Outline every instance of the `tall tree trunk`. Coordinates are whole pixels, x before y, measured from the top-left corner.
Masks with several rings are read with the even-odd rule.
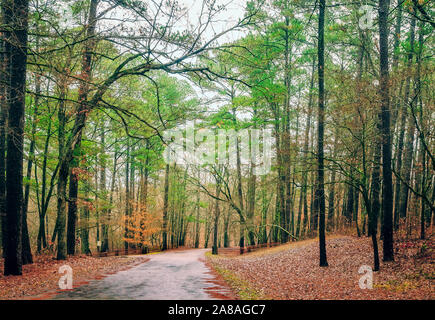
[[[392,59],[392,68],[393,72],[397,71],[399,60],[399,52],[400,40],[402,20],[403,4],[403,0],[397,0],[397,10],[395,27],[394,34],[393,54]],[[396,93],[393,97],[392,104],[393,111],[392,116],[392,123],[396,124],[399,110],[399,103],[398,103],[400,95]],[[400,83],[400,92],[403,84]]]
[[[99,177],[98,173],[99,169],[99,156],[97,153],[95,164],[95,171],[96,173],[94,177],[95,177],[95,186],[94,190],[95,196],[94,200],[95,206],[96,223],[95,227],[96,231],[96,239],[97,249],[100,253],[101,251],[100,230],[100,213],[99,209],[100,205],[99,200]]]
[[[356,226],[357,232],[358,237],[362,236],[361,235],[358,222],[359,204],[359,192],[357,188],[354,188],[354,203],[353,216],[353,220]]]
[[[8,114],[9,88],[9,66],[10,66],[8,50],[9,46],[6,45],[5,32],[1,34],[1,48],[0,93],[1,112],[0,119],[0,212],[2,251],[3,257],[5,253],[7,238],[6,231],[7,233],[6,226],[6,177],[5,173],[6,167],[6,138]],[[2,6],[2,24],[4,24],[4,10],[4,6]]]
[[[230,206],[228,206],[226,215],[224,217],[224,247],[226,248],[230,246],[230,245],[229,226],[231,214],[231,210]]]
[[[219,220],[220,214],[219,201],[218,199],[215,199],[214,222],[213,239],[212,254],[217,256],[218,252],[218,230]],[[219,198],[220,192],[220,184],[219,177],[216,182],[216,187],[215,194],[216,192],[216,197]]]
[[[24,127],[26,80],[27,52],[28,30],[28,0],[21,0],[9,1],[5,0],[3,4],[4,8],[5,20],[5,24],[10,27],[11,32],[6,32],[7,47],[6,52],[10,52],[10,64],[9,68],[10,74],[9,112],[8,119],[7,151],[6,170],[6,210],[7,214],[6,221],[6,227],[7,241],[5,253],[4,272],[5,275],[22,275],[22,234],[23,184],[23,149]]]
[[[75,255],[76,232],[77,210],[78,191],[79,179],[79,175],[76,170],[79,166],[79,159],[80,147],[80,141],[76,147],[75,154],[75,158],[72,163],[74,164],[70,167],[69,180],[68,208],[67,219],[67,241],[66,239],[67,247],[67,255]]]
[[[96,44],[94,37],[95,36],[97,7],[99,0],[91,0],[89,9],[88,20],[85,27],[86,31],[86,36],[88,39],[85,43],[85,47],[83,52],[82,61],[81,79],[78,98],[79,104],[79,110],[77,110],[77,119],[84,117],[82,121],[84,126],[86,118],[86,113],[88,112],[88,108],[87,104],[90,82],[92,79],[92,70],[91,68],[93,52],[95,48]],[[67,254],[74,254],[75,250],[75,228],[77,217],[77,207],[78,185],[78,176],[71,173],[69,194],[70,198],[68,204],[68,220],[67,243]],[[76,154],[77,150],[80,150],[82,136],[81,131],[77,138],[73,153]]]
[[[310,202],[308,206],[308,196],[305,197],[304,202],[304,207],[307,209],[304,209],[304,215],[306,212],[306,220],[304,216],[304,230],[307,228],[305,228],[309,223],[309,233],[311,237],[318,231],[316,230],[318,223],[318,214],[314,210],[314,200],[313,202],[314,197],[315,183],[314,184],[315,176],[315,170],[310,170],[309,178],[308,179],[310,186],[309,194],[310,196]],[[314,129],[314,121],[313,123],[312,130],[313,134],[311,134],[310,149],[314,151],[314,136],[315,138]],[[308,215],[308,207],[310,211]]]
[[[335,200],[335,178],[336,174],[334,168],[331,173],[331,174],[328,199],[328,212],[327,227],[327,231],[331,231],[330,232],[334,230],[334,219],[335,203],[334,198]]]
[[[168,215],[168,206],[169,186],[169,176],[170,170],[169,164],[166,164],[165,171],[164,193],[164,197],[163,218],[163,223],[162,230],[163,228],[162,249],[163,251],[168,249],[167,238]]]
[[[150,169],[149,167],[150,163],[149,149],[150,150],[149,140],[146,140],[146,144],[145,147],[147,151],[145,162],[144,175],[144,179],[142,187],[141,198],[141,202],[142,204],[144,209],[147,210],[148,189]]]
[[[418,100],[420,105],[419,112],[419,119],[420,123],[423,123],[423,105],[421,95],[420,93],[421,89],[421,65],[422,55],[424,40],[424,24],[421,22],[419,26],[419,31],[418,46],[419,48],[416,60],[417,60],[417,71],[415,87],[415,91],[419,98]],[[422,194],[426,192],[425,189],[427,178],[427,174],[426,151],[422,140],[420,137],[420,148],[419,161],[422,167],[422,172],[419,176],[419,187]],[[422,196],[420,200],[420,239],[425,239],[425,217],[426,205],[425,201]]]
[[[406,120],[408,117],[408,105],[410,89],[410,82],[411,78],[410,74],[413,61],[414,50],[415,34],[415,27],[416,19],[412,17],[411,21],[410,40],[410,50],[408,54],[407,68],[409,69],[408,76],[406,77],[405,88],[405,93],[404,98],[402,104],[400,120],[398,143],[396,154],[397,154],[397,158],[396,173],[401,174],[407,170],[406,165],[402,168],[402,162],[405,158],[404,151],[403,152],[404,144],[405,128]],[[400,179],[396,179],[395,189],[394,210],[394,228],[398,230],[399,222],[399,217],[401,217],[401,208],[400,210],[401,197],[400,197],[403,193],[404,185],[402,188],[401,184]],[[410,123],[414,123],[412,117],[409,118]]]
[[[209,240],[211,232],[211,224],[212,226],[210,219],[210,215],[207,215],[207,218],[205,226],[204,244],[204,248],[208,248]],[[211,203],[210,206],[211,208]]]
[[[28,207],[30,192],[30,181],[32,172],[32,168],[35,155],[35,137],[37,126],[37,120],[39,109],[39,99],[41,91],[41,78],[39,74],[35,74],[35,96],[34,105],[31,134],[31,139],[29,149],[29,153],[28,157],[26,178],[27,180],[24,193],[23,216],[23,222],[22,253],[23,265],[28,264],[33,262],[33,259],[31,251],[29,235],[28,233],[27,220]],[[39,36],[36,39],[36,50],[39,50]]]
[[[52,239],[52,242],[54,242],[56,236],[57,238],[57,260],[65,260],[67,257],[67,250],[65,238],[65,232],[66,218],[65,214],[66,206],[66,193],[68,177],[69,169],[67,163],[61,162],[58,179],[57,190],[57,199],[58,197],[57,206],[57,217]]]
[[[345,212],[344,210],[343,215],[345,218],[345,222],[348,227],[350,227],[352,222],[352,214],[354,207],[354,189],[352,185],[348,183],[347,188],[346,195],[346,199]]]
[[[297,189],[296,185],[297,167],[296,162],[293,168],[292,173],[291,190],[290,195],[291,193],[290,209],[291,213],[290,218],[290,223],[289,230],[293,240],[295,240],[295,223],[296,225],[295,218],[295,209]],[[300,99],[301,101],[300,93],[301,93],[299,89],[298,100],[298,104],[296,108],[297,113],[296,118],[296,127],[294,140],[299,142],[300,114]],[[294,152],[295,158],[299,159],[299,143],[297,145]]]
[[[88,205],[86,205],[81,209],[80,222],[80,229],[81,247],[81,251],[82,253],[87,255],[91,254],[91,252],[89,246],[89,209]],[[85,201],[90,201],[89,196],[89,190],[87,185],[85,185]]]
[[[113,167],[111,181],[110,194],[109,203],[109,207],[107,211],[107,217],[108,225],[110,226],[111,217],[112,213],[113,197],[115,189],[116,178],[117,170],[117,163],[119,154],[117,146],[115,146],[115,150],[113,162]],[[113,237],[112,239],[112,250],[113,248]],[[108,234],[110,230],[110,228],[109,227],[108,230]]]
[[[130,171],[129,167],[130,161],[130,143],[128,137],[127,139],[126,161],[125,168],[125,211],[124,215],[125,219],[124,234],[124,249],[127,253],[129,246],[129,244],[127,240],[129,237],[129,223],[130,201],[130,193],[129,186],[130,188],[129,177]]]
[[[41,198],[40,202],[41,202],[39,214],[39,226],[37,242],[37,252],[40,253],[42,248],[47,248],[47,237],[46,232],[48,232],[48,226],[46,229],[46,223],[44,222],[48,208],[54,186],[54,179],[57,173],[59,166],[57,166],[54,172],[50,181],[51,182],[48,191],[48,196],[47,193],[47,171],[48,153],[52,127],[52,119],[50,114],[47,131],[47,136],[45,140],[43,157],[42,164],[42,177]],[[38,166],[35,166],[35,179],[38,179],[37,170]]]
[[[318,204],[319,216],[319,234],[320,266],[328,266],[326,251],[325,228],[325,205],[324,182],[324,152],[323,148],[324,138],[324,102],[325,98],[324,85],[324,69],[325,65],[324,60],[324,34],[325,12],[325,0],[320,0],[319,15],[318,42],[318,71],[319,93],[318,127],[318,168],[317,177],[316,200]]]
[[[244,211],[245,213],[244,206],[242,186],[241,161],[240,154],[240,146],[239,139],[237,136],[236,143],[236,162],[237,180],[236,184],[237,186],[237,194],[240,211],[239,213],[240,219],[240,231],[239,229],[240,234],[239,241],[240,252],[242,255],[244,251],[245,241],[245,227]],[[237,121],[235,108],[232,109],[232,110],[234,120],[235,124]]]
[[[59,92],[58,119],[57,131],[58,133],[58,165],[59,169],[57,185],[57,213],[56,220],[52,235],[51,242],[54,243],[57,237],[57,260],[65,260],[67,256],[67,249],[64,235],[65,231],[66,219],[66,187],[68,178],[70,158],[67,158],[64,154],[66,150],[65,148],[66,122],[66,107],[67,85],[65,76],[60,76],[59,83]],[[62,229],[61,236],[59,238],[59,230]],[[44,185],[42,190],[45,190]]]
[[[401,170],[400,174],[404,182],[400,189],[399,212],[400,218],[405,218],[407,215],[408,201],[409,191],[408,184],[410,184],[410,180],[412,167],[412,162],[414,147],[415,125],[414,119],[412,115],[408,115],[408,123],[406,135],[406,140],[404,145],[403,160],[403,166]],[[409,66],[411,66],[412,60],[412,55],[414,52],[415,30],[415,16],[411,21],[411,26],[410,49],[411,51],[409,55],[411,56]],[[408,94],[406,94],[404,103],[406,108],[410,105],[411,109],[414,108],[414,103],[415,99],[408,99],[410,89],[408,83]]]
[[[199,223],[200,215],[200,209],[198,203],[196,206],[196,213],[195,230],[195,241],[194,246],[195,248],[199,248],[200,229],[200,221]],[[199,194],[198,195],[199,197]]]
[[[100,158],[101,165],[100,180],[100,191],[102,195],[103,206],[102,213],[102,241],[101,252],[107,252],[109,248],[109,244],[108,219],[107,199],[106,180],[106,165],[105,144],[105,127],[103,122],[101,129],[101,133],[100,137],[101,141],[102,154]]]
[[[134,162],[135,156],[135,145],[132,144],[131,146],[130,153],[130,176],[129,180],[130,184],[129,191],[130,195],[129,196],[130,200],[134,200],[135,198],[135,177],[136,167]],[[129,212],[131,213],[133,206],[133,205],[131,202],[129,205]]]
[[[196,194],[196,201],[195,208],[196,212],[195,227],[195,242],[194,244],[195,248],[199,248],[200,230],[200,194],[199,189]],[[200,171],[198,168],[198,181],[200,181]]]
[[[389,0],[379,0],[379,33],[380,55],[380,80],[381,110],[380,114],[381,120],[382,153],[383,195],[382,207],[383,219],[383,261],[394,261],[393,244],[393,234],[392,197],[392,181],[391,158],[390,114],[389,101],[389,80],[388,57],[388,26]]]
[[[380,166],[382,143],[377,136],[376,139],[373,154],[374,154],[373,167],[371,175],[370,199],[370,203],[367,204],[369,217],[369,227],[368,234],[371,236],[372,240],[374,256],[374,271],[379,271],[379,258],[377,238],[378,224],[378,219],[380,208]],[[381,125],[379,120],[377,120],[377,126],[380,130]]]
[[[282,164],[283,166],[281,176],[282,182],[284,186],[285,197],[285,201],[283,204],[284,210],[284,214],[281,218],[281,242],[284,243],[288,241],[288,233],[290,224],[291,206],[292,208],[291,197],[291,187],[290,178],[291,174],[290,161],[290,98],[291,82],[290,69],[291,51],[289,35],[289,28],[290,20],[288,16],[285,19],[285,39],[284,63],[285,61],[284,72],[284,84],[286,89],[284,97],[284,112],[282,120],[284,124],[281,144],[282,146]]]
[[[276,148],[277,160],[277,173],[276,196],[276,200],[274,222],[275,226],[273,229],[273,238],[274,242],[280,241],[282,233],[281,229],[277,227],[278,225],[282,227],[284,223],[285,215],[285,176],[283,168],[283,159],[282,138],[280,132],[280,109],[278,103],[273,103],[271,104],[274,115],[274,132]]]
[[[328,201],[328,215],[327,224],[326,229],[327,227],[327,231],[333,231],[334,229],[334,223],[335,201],[335,186],[336,172],[335,168],[332,168],[332,172],[331,173],[329,190]],[[336,157],[338,140],[339,140],[339,132],[338,128],[336,128],[334,138],[334,144],[332,153],[332,157],[335,158]]]
[[[410,184],[412,165],[412,161],[414,148],[414,144],[415,128],[414,121],[411,117],[409,120],[409,124],[407,132],[407,138],[406,138],[404,155],[402,172],[401,175],[404,182],[403,186],[401,186],[400,193],[399,210],[399,214],[401,218],[406,218],[407,214],[409,193],[409,189],[408,184]]]
[[[255,211],[256,189],[256,176],[254,173],[253,163],[251,163],[250,173],[248,185],[247,204],[247,212],[248,230],[248,234],[249,244],[251,245],[255,245],[254,219]]]
[[[40,85],[39,76],[38,74],[36,77],[36,92],[37,92],[34,103],[34,113],[32,121],[31,138],[28,157],[26,178],[27,182],[25,186],[24,197],[23,210],[23,214],[22,218],[23,220],[22,251],[22,255],[23,265],[29,264],[33,263],[33,259],[31,251],[29,235],[28,233],[27,220],[28,207],[30,192],[30,181],[32,173],[33,159],[34,161],[36,125],[38,110]]]

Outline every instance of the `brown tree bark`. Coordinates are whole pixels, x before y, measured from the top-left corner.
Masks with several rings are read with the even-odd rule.
[[[26,80],[27,53],[28,31],[28,13],[29,5],[28,0],[21,0],[9,1],[5,0],[3,3],[4,20],[5,24],[9,26],[11,31],[6,32],[6,51],[10,53],[9,102],[7,145],[6,174],[6,229],[7,241],[5,251],[4,275],[22,275],[22,226],[23,222],[22,218],[23,200],[23,149],[24,127]]]
[[[300,226],[301,220],[300,216],[301,212],[298,213],[298,221],[296,231],[296,237],[303,237],[307,226],[308,220],[308,204],[307,200],[308,178],[308,166],[309,144],[309,137],[311,126],[312,107],[314,94],[313,90],[314,86],[315,68],[315,58],[313,58],[312,64],[312,68],[310,86],[308,107],[307,114],[307,122],[304,135],[304,144],[303,153],[304,151],[303,160],[303,165],[304,169],[302,173],[302,178],[301,199],[299,200],[303,202],[303,220],[302,229]]]
[[[128,218],[129,220],[130,204],[130,187],[129,178],[130,171],[129,167],[130,163],[130,142],[128,138],[127,140],[126,158],[125,167],[125,209],[124,216],[125,220],[124,233],[124,249],[127,253],[129,246],[129,244],[127,240],[129,237],[129,223]]]
[[[325,65],[324,60],[324,34],[325,12],[325,0],[320,0],[319,7],[318,41],[318,71],[319,93],[318,118],[318,143],[317,158],[318,162],[317,181],[317,186],[315,196],[318,204],[319,216],[319,240],[320,260],[319,264],[321,267],[328,266],[326,251],[325,228],[325,202],[324,179],[324,150],[323,146],[324,142],[324,123],[325,111],[324,102],[325,98],[324,85],[324,69]]]
[[[107,201],[106,178],[106,166],[105,143],[105,127],[103,122],[101,129],[101,134],[100,134],[102,153],[100,160],[101,164],[100,181],[100,191],[102,195],[103,205],[103,209],[101,210],[102,216],[102,221],[101,225],[102,233],[102,239],[101,252],[107,252],[109,249],[109,237],[108,216]]]
[[[80,83],[78,100],[79,102],[79,107],[77,111],[77,119],[79,119],[85,123],[86,115],[89,111],[87,106],[89,90],[90,90],[89,85],[92,78],[92,72],[91,68],[93,51],[94,51],[96,44],[94,37],[95,36],[97,7],[99,0],[91,0],[89,9],[87,25],[85,27],[86,31],[85,34],[88,39],[85,43],[85,47],[83,51],[81,76],[82,80]],[[73,255],[75,252],[75,229],[77,217],[78,178],[78,176],[71,169],[70,178],[68,210],[67,243],[67,253]],[[82,135],[81,132],[77,138],[73,153],[77,156],[77,151],[80,151]]]
[[[256,181],[257,177],[254,173],[254,165],[255,164],[251,163],[248,185],[247,200],[247,220],[249,225],[248,226],[248,234],[249,244],[251,245],[255,245],[254,219],[255,213],[256,191]]]
[[[7,129],[9,89],[8,85],[9,79],[9,55],[7,49],[10,48],[6,45],[5,32],[1,34],[1,47],[0,91],[1,114],[0,117],[0,217],[1,227],[2,255],[4,256],[7,240],[6,231],[6,177],[5,173],[6,167],[6,135]],[[4,15],[2,11],[2,22],[3,24],[3,17]],[[1,10],[4,11],[3,5]]]
[[[167,237],[168,217],[168,206],[169,186],[169,177],[170,169],[169,164],[166,164],[165,170],[164,187],[164,197],[163,218],[163,224],[162,228],[163,230],[162,237],[162,249],[163,251],[168,249]]]
[[[410,123],[413,122],[413,118],[408,116],[408,105],[410,90],[410,83],[411,79],[410,72],[413,63],[415,32],[415,25],[416,21],[414,17],[411,19],[410,42],[410,51],[408,54],[407,67],[409,71],[405,83],[405,92],[403,101],[400,105],[402,106],[401,110],[398,143],[396,152],[397,156],[397,162],[395,170],[400,174],[407,171],[404,166],[402,170],[402,162],[405,158],[404,153],[404,148],[405,126],[407,118],[409,118]],[[407,186],[402,186],[400,179],[396,179],[394,199],[394,228],[397,229],[399,225],[399,217],[403,217],[401,215],[400,202],[401,204],[401,195],[403,194],[403,190]]]
[[[379,138],[376,138],[377,141],[375,141],[373,155],[374,153],[373,167],[371,175],[370,199],[370,203],[367,204],[368,208],[369,221],[368,222],[368,234],[371,235],[374,253],[374,271],[379,271],[379,258],[377,237],[378,225],[378,220],[380,208],[380,167],[382,143]],[[380,122],[378,119],[377,124],[380,131]]]
[[[390,120],[389,91],[388,46],[388,26],[389,0],[379,0],[379,7],[378,11],[379,15],[378,21],[379,25],[380,63],[380,82],[381,109],[379,115],[381,120],[382,154],[382,164],[383,186],[382,194],[383,222],[383,261],[394,261],[393,244],[393,233],[392,190],[391,148]]]
[[[218,233],[219,219],[220,215],[219,200],[215,198],[214,220],[213,235],[213,239],[212,254],[217,256],[218,252]],[[220,181],[219,177],[216,182],[216,187],[215,191],[216,195],[216,198],[219,198],[220,192]]]

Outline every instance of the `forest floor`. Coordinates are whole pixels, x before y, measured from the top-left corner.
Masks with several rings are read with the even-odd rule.
[[[318,239],[313,239],[295,242],[268,249],[264,249],[239,256],[228,257],[207,255],[208,263],[229,283],[240,299],[298,299],[335,299],[339,300],[374,299],[378,300],[399,299],[435,299],[435,255],[434,250],[435,244],[433,235],[426,240],[395,241],[395,262],[382,263],[382,241],[379,248],[381,263],[379,272],[373,272],[373,289],[359,289],[359,279],[364,275],[357,272],[362,265],[373,266],[373,254],[371,238],[334,235],[327,238],[327,251],[328,267],[318,267],[319,256]]]
[[[0,259],[0,300],[17,299],[46,299],[51,297],[62,291],[59,287],[58,283],[61,276],[58,269],[63,265],[69,265],[73,271],[73,286],[78,287],[88,283],[90,280],[101,279],[108,275],[127,269],[147,261],[150,258],[146,256],[119,256],[98,258],[84,255],[69,257],[67,261],[57,261],[50,255],[35,255],[33,264],[23,266],[23,276],[3,276],[3,267],[4,259]]]

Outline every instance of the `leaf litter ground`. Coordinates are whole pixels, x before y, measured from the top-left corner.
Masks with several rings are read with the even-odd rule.
[[[366,237],[333,236],[327,238],[327,247],[328,267],[318,267],[319,251],[317,239],[313,239],[292,243],[269,249],[264,249],[237,257],[208,256],[209,261],[213,267],[221,273],[226,274],[239,297],[243,299],[257,298],[270,299],[340,299],[426,299],[433,300],[435,296],[434,241],[433,236],[426,240],[413,240],[399,241],[395,243],[395,262],[382,263],[382,242],[379,249],[381,262],[380,271],[373,273],[373,289],[360,289],[359,280],[362,275],[357,272],[362,265],[373,266],[373,253],[371,239]],[[240,294],[250,290],[257,293],[253,296],[244,296]],[[249,284],[249,289],[240,287],[240,283]]]

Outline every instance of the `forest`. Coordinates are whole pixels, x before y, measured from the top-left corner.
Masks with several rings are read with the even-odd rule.
[[[76,256],[135,250],[144,253],[182,248],[211,248],[214,256],[225,248],[236,248],[243,255],[253,246],[274,245],[318,238],[316,265],[328,268],[327,236],[341,234],[370,239],[373,271],[379,271],[383,263],[395,260],[396,242],[402,239],[431,239],[435,215],[435,132],[434,47],[435,7],[431,0],[190,0],[1,0],[0,67],[0,201],[1,247],[4,275],[22,275],[24,266],[32,264],[37,256],[48,255],[60,261]]]

